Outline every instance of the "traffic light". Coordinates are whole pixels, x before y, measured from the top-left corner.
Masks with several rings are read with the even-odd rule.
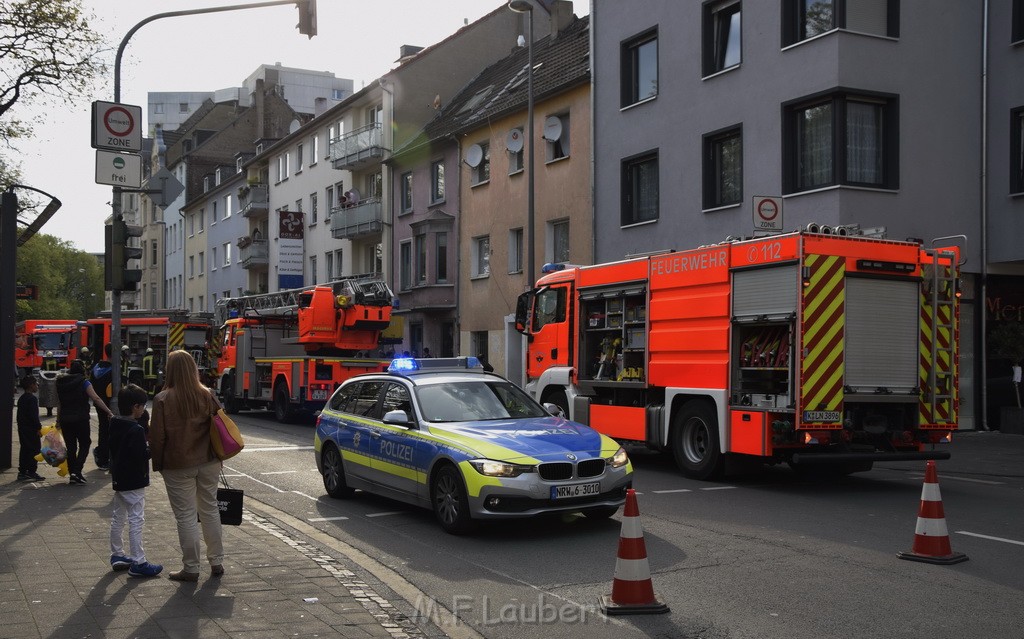
[[[128,269],[129,260],[142,259],[144,249],[127,246],[131,237],[141,237],[143,230],[141,226],[135,226],[126,224],[123,219],[116,218],[105,229],[105,261],[104,278],[105,290],[132,291],[136,290],[136,284],[141,281],[142,275],[141,269]]]
[[[316,0],[296,0],[296,6],[299,12],[299,23],[296,25],[301,35],[307,35],[310,39],[317,34]]]

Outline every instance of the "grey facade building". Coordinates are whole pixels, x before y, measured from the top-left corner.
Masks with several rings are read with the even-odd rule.
[[[962,427],[981,422],[989,388],[982,326],[1005,319],[988,315],[995,297],[1020,298],[1024,272],[1024,143],[1024,35],[1021,0],[966,2],[955,0],[783,0],[765,3],[748,0],[616,2],[592,0],[595,260],[603,263],[631,254],[708,244],[755,233],[753,196],[780,196],[785,230],[801,229],[812,223],[880,230],[893,239],[965,236],[961,358]]]

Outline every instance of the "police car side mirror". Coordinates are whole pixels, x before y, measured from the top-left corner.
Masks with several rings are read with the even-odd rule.
[[[393,410],[386,413],[383,418],[383,422],[387,424],[403,426],[410,426],[410,418],[404,410]]]
[[[544,409],[550,414],[557,417],[562,417],[567,419],[567,417],[562,410],[557,404],[547,402],[543,404]]]

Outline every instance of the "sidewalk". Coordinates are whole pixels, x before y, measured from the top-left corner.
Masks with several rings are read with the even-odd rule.
[[[225,576],[211,579],[206,561],[198,583],[180,583],[167,580],[166,572],[181,569],[178,539],[161,476],[153,472],[147,494],[144,540],[148,560],[164,564],[164,572],[156,578],[129,578],[125,572],[111,572],[109,561],[109,523],[112,492],[108,473],[95,468],[91,458],[86,464],[86,485],[72,485],[42,462],[39,471],[47,481],[32,483],[17,482],[17,435],[14,439],[14,467],[0,475],[0,637],[15,639],[95,637],[115,638],[278,637],[380,637],[394,639],[439,635],[436,628],[428,635],[360,578],[355,563],[340,553],[320,548],[261,513],[259,503],[246,497],[244,521],[241,526],[224,526]],[[44,425],[54,420],[43,416]]]

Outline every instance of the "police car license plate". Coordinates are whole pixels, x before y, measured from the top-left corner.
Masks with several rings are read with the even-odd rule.
[[[558,499],[575,498],[600,494],[600,482],[558,486],[551,487],[551,499],[557,500]]]
[[[311,390],[311,400],[326,400],[328,396],[327,390],[319,390],[313,389],[315,390]]]

